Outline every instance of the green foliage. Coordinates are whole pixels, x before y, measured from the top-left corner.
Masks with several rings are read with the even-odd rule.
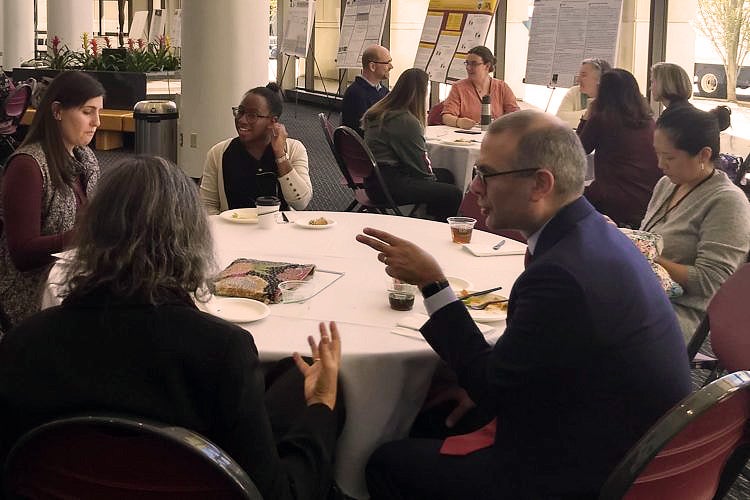
[[[179,69],[181,62],[170,42],[168,37],[160,37],[158,41],[147,44],[142,40],[127,39],[127,46],[119,50],[103,52],[96,38],[90,39],[86,33],[82,37],[82,50],[78,51],[70,50],[67,46],[61,47],[59,37],[54,37],[45,57],[47,63],[51,69],[63,70],[68,69],[106,71],[150,72],[157,71],[174,71]],[[105,38],[108,49],[109,39]]]

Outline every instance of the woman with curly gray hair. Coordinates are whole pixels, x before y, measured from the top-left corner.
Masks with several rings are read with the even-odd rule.
[[[321,342],[309,339],[315,358],[311,364],[299,357],[278,363],[264,381],[253,337],[245,329],[198,310],[192,298],[203,296],[205,278],[213,267],[213,247],[206,216],[195,185],[178,167],[160,158],[136,157],[117,166],[105,175],[79,224],[76,255],[66,272],[68,291],[62,305],[42,311],[8,332],[0,345],[0,461],[4,461],[9,448],[26,430],[62,415],[89,412],[127,414],[185,427],[208,437],[230,454],[246,471],[265,498],[325,498],[332,485],[332,453],[343,418],[341,405],[337,404],[337,376],[340,360],[340,340],[335,324],[320,326]]]

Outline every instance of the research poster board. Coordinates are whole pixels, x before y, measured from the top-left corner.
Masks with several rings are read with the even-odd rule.
[[[352,68],[361,68],[362,51],[372,44],[381,44],[382,35],[388,10],[389,0],[346,0],[345,8],[341,28],[336,64],[339,69]]]
[[[149,31],[149,40],[152,42],[159,43],[159,37],[163,36],[165,32],[166,22],[166,13],[164,9],[153,9],[152,14],[151,21]]]
[[[291,56],[302,57],[306,57],[310,43],[315,14],[315,0],[288,0],[289,6],[284,13],[285,18],[281,44],[281,52]]]
[[[181,47],[181,34],[182,20],[181,9],[175,9],[172,17],[170,21],[171,22],[170,29],[170,42],[173,47]]]
[[[614,63],[617,49],[617,42],[622,10],[622,0],[535,0],[530,29],[525,84],[549,85],[554,81],[559,87],[572,87],[582,59],[597,57]]]
[[[415,60],[414,67],[424,69],[429,75],[432,82],[453,82],[467,77],[464,65],[468,51],[475,46],[485,44],[489,29],[498,4],[498,0],[430,0]]]
[[[136,11],[133,16],[133,17],[128,34],[128,38],[135,40],[140,39],[147,43],[148,39],[148,33],[147,29],[148,15],[148,11]]]

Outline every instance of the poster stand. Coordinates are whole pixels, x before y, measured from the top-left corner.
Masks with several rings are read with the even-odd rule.
[[[544,111],[547,112],[553,96],[555,91],[557,87],[558,78],[558,74],[554,73],[549,83],[547,84],[547,88],[552,90],[551,91]]]

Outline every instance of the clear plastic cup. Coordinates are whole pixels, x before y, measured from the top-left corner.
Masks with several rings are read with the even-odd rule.
[[[448,217],[447,219],[451,232],[452,239],[453,243],[466,244],[470,243],[474,226],[477,222],[476,219],[468,217]]]
[[[312,286],[310,282],[301,280],[290,280],[279,283],[278,287],[281,292],[282,303],[294,303],[301,302],[309,298],[312,294]]]
[[[395,310],[402,311],[407,311],[412,309],[418,289],[416,285],[402,282],[394,278],[388,291],[388,296],[390,307]]]

